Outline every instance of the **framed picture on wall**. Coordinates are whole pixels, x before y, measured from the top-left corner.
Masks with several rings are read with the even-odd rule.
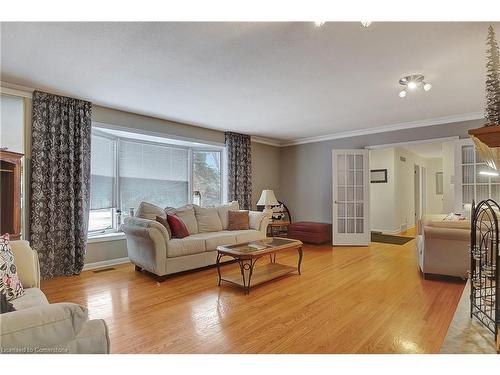
[[[370,182],[373,183],[387,183],[387,169],[373,169],[375,170],[370,170]]]

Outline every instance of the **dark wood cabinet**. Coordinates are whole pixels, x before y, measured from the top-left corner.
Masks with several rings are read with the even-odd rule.
[[[0,209],[1,213],[0,222],[0,234],[9,233],[11,240],[15,240],[20,239],[21,232],[21,162],[23,154],[8,151],[0,150],[0,160],[1,164],[0,171]]]

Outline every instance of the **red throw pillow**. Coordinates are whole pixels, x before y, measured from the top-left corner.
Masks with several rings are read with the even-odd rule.
[[[170,227],[172,235],[172,238],[183,238],[189,236],[189,232],[186,226],[183,221],[179,218],[177,216],[168,214],[167,216],[167,220],[168,224]]]

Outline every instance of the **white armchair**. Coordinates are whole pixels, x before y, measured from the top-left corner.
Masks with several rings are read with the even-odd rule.
[[[88,312],[85,307],[72,303],[61,303],[49,304],[46,297],[40,289],[40,277],[38,257],[36,251],[32,250],[27,241],[12,241],[11,245],[19,277],[26,293],[22,296],[11,301],[16,311],[0,314],[0,353],[109,353],[110,343],[107,326],[104,320],[88,320]]]

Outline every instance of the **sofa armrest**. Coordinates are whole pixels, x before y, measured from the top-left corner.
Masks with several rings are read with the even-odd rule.
[[[13,253],[18,275],[22,285],[25,288],[40,287],[40,275],[38,255],[36,251],[31,248],[28,241],[20,240],[11,241],[11,248]]]
[[[121,228],[122,230],[125,228],[134,228],[132,227],[141,228],[148,228],[146,229],[154,228],[159,231],[166,241],[170,240],[169,234],[166,228],[160,223],[154,220],[147,219],[136,217],[128,217],[124,219],[124,223]]]
[[[125,222],[120,229],[126,234],[127,246],[127,250],[129,258],[134,264],[140,267],[160,276],[164,275],[166,271],[167,246],[170,239],[169,235],[165,227],[161,224],[153,220],[145,219],[135,217],[125,218]]]
[[[261,232],[266,236],[267,232],[267,228],[269,221],[271,215],[268,213],[266,213],[258,211],[249,211],[249,225],[250,229],[252,229],[257,230]]]
[[[106,354],[110,353],[110,341],[108,328],[104,320],[100,319],[94,319],[86,322],[76,337],[68,343],[69,352],[72,353],[101,354]]]
[[[71,341],[75,339],[88,320],[88,312],[86,308],[76,304],[70,303],[57,303],[37,306],[0,315],[0,344],[3,353],[15,353],[48,352],[56,350],[64,353],[69,352],[68,345]]]
[[[470,257],[468,254],[468,245],[470,242],[470,230],[457,228],[448,228],[429,226],[423,226],[424,235],[418,240],[419,258],[420,269],[425,273],[454,276],[458,276],[463,278],[467,277],[467,273],[470,263]]]

